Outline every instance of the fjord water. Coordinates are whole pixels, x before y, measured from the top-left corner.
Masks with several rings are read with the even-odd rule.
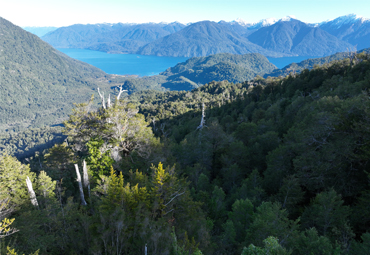
[[[298,56],[296,57],[290,57],[272,58],[266,58],[268,59],[270,63],[274,64],[277,68],[281,69],[288,65],[292,63],[298,63],[304,60],[309,59],[315,58],[319,58],[319,56],[315,57],[311,56]]]
[[[170,67],[172,67],[181,62],[185,62],[189,58],[185,57],[167,57],[151,56],[131,54],[110,54],[103,52],[81,49],[57,49],[60,51],[73,58],[90,64],[110,74],[127,75],[132,75],[147,76],[156,75]],[[304,60],[316,57],[310,57],[300,56],[297,57],[268,58],[269,61],[280,69],[294,62],[298,63]]]
[[[147,76],[156,75],[166,70],[167,68],[172,67],[181,62],[184,62],[189,58],[185,57],[168,57],[150,56],[131,54],[110,54],[102,52],[82,49],[57,49],[72,58],[85,62],[94,66],[100,69],[109,74],[128,75],[132,75]]]

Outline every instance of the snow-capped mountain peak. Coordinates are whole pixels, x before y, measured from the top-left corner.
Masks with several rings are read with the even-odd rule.
[[[366,22],[370,22],[370,19],[354,14],[347,14],[349,15],[342,16],[335,19],[330,20],[320,23],[320,25],[330,23],[333,25],[337,26],[338,28],[344,25],[357,22],[363,23]]]
[[[266,18],[268,19],[263,19],[258,22],[254,23],[251,24],[248,29],[258,29],[262,27],[265,27],[270,26],[276,23],[278,20],[274,18]]]
[[[289,21],[293,19],[297,19],[296,18],[294,15],[290,15],[285,17],[284,17],[279,20],[280,21]]]
[[[237,19],[231,22],[232,23],[236,24],[234,23],[236,23],[242,26],[247,27],[251,25],[251,24],[240,18],[237,18]]]

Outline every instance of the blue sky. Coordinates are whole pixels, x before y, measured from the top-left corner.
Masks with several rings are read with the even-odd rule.
[[[240,18],[251,23],[267,18],[280,18],[291,15],[304,22],[315,23],[353,13],[370,19],[370,0],[364,0],[62,0],[2,0],[0,8],[0,16],[19,26],[66,26],[74,24],[116,23],[120,22],[124,23],[169,22],[178,21],[182,23],[196,22],[202,20],[221,21],[219,20],[231,21]]]

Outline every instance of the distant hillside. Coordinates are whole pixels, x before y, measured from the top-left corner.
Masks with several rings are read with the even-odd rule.
[[[78,103],[86,101],[92,96],[92,90],[99,86],[103,87],[108,86],[108,82],[102,82],[106,80],[106,74],[102,71],[92,66],[75,60],[70,58],[56,50],[36,36],[16,26],[4,19],[0,18],[0,70],[0,85],[1,89],[0,100],[0,132],[6,130],[18,130],[30,126],[37,127],[47,124],[52,124],[57,122],[66,117],[70,113],[74,103]]]
[[[245,54],[250,53],[259,53],[267,56],[276,57],[280,57],[284,55],[267,50],[250,42],[239,35],[231,31],[224,25],[209,21],[203,21],[192,24],[177,32],[155,41],[146,45],[138,51],[138,54],[147,55],[186,57],[191,57],[206,56],[219,53]]]
[[[362,49],[370,47],[370,20],[358,16],[354,14],[350,14],[345,16],[339,17],[333,20],[321,23],[320,28],[324,30],[342,40],[352,44],[358,49]]]
[[[221,81],[226,80],[235,83],[241,82],[252,79],[258,74],[270,73],[277,68],[267,60],[267,58],[262,55],[257,53],[241,55],[236,55],[228,53],[223,53],[221,54],[217,54],[206,57],[197,57],[191,58],[185,62],[177,64],[176,66],[168,69],[160,75],[168,76],[169,83],[161,85],[172,90],[178,90],[175,81],[182,81],[186,82],[191,81],[199,86],[213,81]]]
[[[270,73],[265,74],[264,77],[272,76],[273,77],[283,76],[287,75],[291,73],[299,73],[305,69],[309,69],[309,70],[313,69],[316,65],[318,66],[331,63],[332,61],[341,60],[349,57],[349,56],[354,53],[348,52],[341,52],[326,57],[318,58],[314,58],[305,60],[298,63],[292,63],[281,69],[276,69],[274,70]],[[360,51],[357,53],[365,53],[369,54],[370,52],[370,48],[368,48]]]
[[[25,30],[38,36],[39,37],[41,37],[48,33],[57,29],[57,27],[21,27]]]
[[[304,56],[325,56],[339,52],[343,52],[352,47],[352,45],[345,42],[317,27],[311,27],[300,21],[291,18],[288,22],[282,20],[270,26],[261,28],[247,37],[252,42],[266,49],[283,53]]]
[[[113,53],[134,53],[142,46],[148,43],[182,29],[185,25],[175,22],[176,23],[164,24],[161,23],[157,24],[153,23],[143,24],[121,24],[123,23],[114,24],[75,25],[60,28],[42,37],[42,39],[56,48],[81,48]]]
[[[222,81],[226,80],[234,83],[243,82],[252,79],[257,75],[261,75],[271,72],[277,68],[267,60],[267,58],[262,55],[257,53],[241,55],[237,55],[228,53],[221,53],[204,57],[197,57],[191,58],[186,61],[168,69],[158,75],[140,78],[128,77],[116,77],[114,82],[123,83],[125,88],[134,92],[144,88],[160,90],[164,88],[171,90],[190,90],[196,88],[212,81]]]

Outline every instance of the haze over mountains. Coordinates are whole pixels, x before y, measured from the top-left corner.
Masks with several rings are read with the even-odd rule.
[[[176,23],[121,24],[123,23],[113,24],[78,25],[60,28],[45,35],[41,38],[56,48],[77,48],[94,50],[112,53],[125,53],[164,56],[198,57],[212,54],[223,53],[243,54],[250,53],[260,53],[269,57],[296,56],[324,56],[355,49],[359,50],[370,46],[370,21],[352,14],[318,24],[308,24],[291,17],[284,18],[279,20],[273,19],[266,19],[256,23],[250,24],[239,19],[231,22],[219,21],[221,22],[202,21],[188,25]]]

